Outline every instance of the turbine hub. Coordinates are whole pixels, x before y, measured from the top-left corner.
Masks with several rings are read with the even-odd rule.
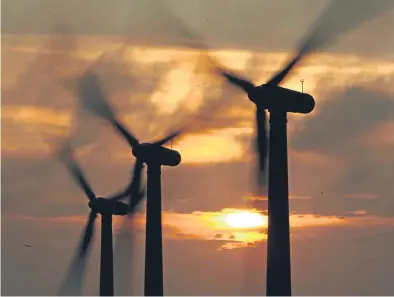
[[[255,87],[252,89],[247,93],[248,97],[250,100],[251,101],[257,105],[257,104],[262,103],[259,101],[262,101],[260,89],[259,91],[258,87]]]

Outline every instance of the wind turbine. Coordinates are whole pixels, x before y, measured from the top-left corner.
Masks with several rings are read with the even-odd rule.
[[[267,155],[268,143],[266,127],[266,110],[270,111],[269,155],[268,214],[267,266],[267,284],[266,290],[267,296],[291,296],[290,240],[289,212],[288,193],[288,172],[287,149],[287,112],[308,114],[314,109],[315,101],[311,95],[283,88],[277,85],[284,79],[286,74],[281,73],[266,84],[257,87],[245,80],[240,79],[222,70],[222,75],[227,78],[229,82],[241,88],[247,93],[249,98],[256,106],[256,113],[257,147],[259,159],[259,169],[258,182],[262,184],[263,177]]]
[[[162,236],[161,173],[161,166],[169,166],[174,167],[180,164],[181,160],[181,155],[176,151],[163,147],[167,143],[180,134],[181,130],[175,132],[158,141],[151,143],[140,143],[124,126],[117,118],[112,108],[106,100],[106,96],[100,85],[98,78],[91,70],[88,70],[79,81],[77,89],[78,95],[81,100],[83,105],[98,116],[109,122],[115,129],[128,143],[132,147],[132,152],[139,164],[147,163],[147,195],[146,218],[145,274],[145,279],[144,290],[146,296],[163,296],[164,292],[163,283]]]
[[[120,193],[107,198],[97,197],[91,188],[83,174],[74,157],[70,146],[67,142],[60,150],[58,155],[60,159],[67,167],[71,175],[75,181],[83,190],[89,200],[89,208],[91,209],[84,232],[82,236],[78,250],[70,266],[65,279],[62,284],[60,291],[60,295],[80,295],[81,293],[87,258],[89,250],[94,234],[94,222],[98,214],[101,214],[101,253],[100,276],[100,296],[114,296],[113,273],[113,254],[112,231],[112,216],[117,215],[124,216],[132,212],[136,205],[144,195],[134,195],[138,188],[138,172],[134,178],[124,191]],[[120,200],[128,196],[132,197],[132,204],[128,205],[120,201]],[[137,171],[140,170],[137,163],[136,165]]]
[[[330,4],[324,11],[308,35],[301,43],[295,56],[275,75],[264,84],[257,85],[232,73],[213,59],[208,59],[216,73],[220,75],[230,84],[244,91],[256,106],[256,141],[259,171],[257,177],[257,183],[261,191],[264,184],[264,176],[266,160],[269,152],[268,217],[267,270],[267,277],[266,292],[267,296],[291,296],[290,238],[288,188],[287,133],[287,112],[306,114],[312,112],[315,106],[314,98],[308,94],[284,88],[279,86],[305,57],[311,53],[336,40],[338,35],[355,28],[382,12],[394,3],[393,1],[384,0],[374,6],[370,0],[346,1],[332,0]],[[188,47],[207,50],[207,46],[200,42],[201,38],[184,24],[161,4],[161,11],[166,12],[173,22],[177,23],[182,31],[184,37],[189,38]],[[267,117],[266,110],[270,111],[269,151],[266,127]],[[354,8],[359,5],[367,6],[354,13]],[[337,17],[338,11],[343,19]],[[348,13],[352,14],[352,18],[348,18]]]

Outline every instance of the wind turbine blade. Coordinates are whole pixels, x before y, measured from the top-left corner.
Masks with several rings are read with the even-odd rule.
[[[278,86],[286,77],[292,69],[307,53],[307,51],[301,51],[297,56],[293,58],[283,70],[270,79],[267,83],[268,84]]]
[[[250,92],[255,85],[251,82],[246,80],[235,76],[234,74],[218,61],[208,54],[208,52],[210,49],[203,40],[203,37],[194,30],[173,13],[162,1],[156,1],[156,3],[160,5],[160,12],[166,15],[168,21],[177,26],[178,32],[183,37],[185,42],[184,45],[188,47],[193,49],[197,49],[203,52],[202,55],[204,63],[212,74],[217,75],[223,77],[230,83],[238,87],[242,88],[245,92]],[[211,114],[225,104],[225,101],[217,100],[211,108]],[[198,119],[200,115],[199,115],[193,119]]]
[[[114,254],[116,258],[121,257],[121,260],[116,261],[115,268],[117,272],[115,278],[117,295],[126,296],[131,295],[130,288],[132,274],[133,258],[133,238],[132,234],[133,230],[130,230],[130,226],[133,224],[134,216],[138,208],[144,197],[145,189],[141,189],[138,182],[142,167],[137,163],[135,167],[135,171],[133,182],[133,195],[130,195],[129,213],[124,219],[115,240],[115,245]]]
[[[158,141],[153,143],[153,144],[162,146],[163,145],[170,141],[181,134],[183,132],[183,128],[182,130],[179,130],[172,133],[162,139]]]
[[[94,222],[97,216],[98,215],[94,212],[92,210],[89,215],[88,222],[85,229],[84,236],[81,243],[80,248],[80,257],[85,257],[86,254],[89,248],[94,235]]]
[[[209,51],[210,49],[203,40],[203,37],[194,30],[187,25],[167,7],[163,1],[156,1],[155,3],[160,6],[159,7],[161,14],[166,14],[168,21],[177,26],[178,32],[182,37],[184,42],[184,46],[189,47],[187,48],[197,49],[201,51]],[[207,54],[205,57],[208,63],[214,71],[215,73],[220,74],[224,72],[230,72],[226,68],[217,61]]]
[[[67,144],[60,150],[59,155],[60,160],[66,165],[71,175],[76,183],[81,187],[88,198],[90,200],[92,200],[96,198],[96,197],[91,187],[84,176],[81,169],[76,162],[73,156],[72,155],[71,147]]]
[[[209,50],[208,46],[202,41],[203,39],[199,34],[186,25],[184,23],[180,18],[173,13],[163,1],[155,1],[155,4],[158,5],[157,9],[159,9],[161,14],[166,16],[167,22],[171,23],[177,26],[177,29],[179,29],[178,34],[180,34],[185,43],[184,45],[191,48],[203,50]]]
[[[107,198],[107,199],[112,200],[121,200],[129,196],[129,193],[128,192],[130,191],[129,186],[125,189],[127,190],[124,190]]]
[[[81,238],[80,243],[77,249],[73,259],[70,265],[66,276],[61,285],[59,292],[60,296],[82,296],[82,291],[87,262],[89,254],[89,250],[90,244],[94,235],[94,221],[96,217],[95,213],[91,212],[88,219],[87,224]]]
[[[265,179],[266,163],[268,155],[268,147],[267,124],[267,115],[265,110],[257,108],[256,113],[256,145],[258,161],[258,166],[257,183],[258,187],[265,186]]]
[[[133,180],[131,184],[131,193],[129,203],[129,211],[133,213],[134,209],[138,203],[142,200],[143,196],[144,196],[145,190],[141,190],[141,178],[142,170],[144,166],[142,162],[138,159],[137,159],[135,164],[133,176]]]
[[[87,258],[78,259],[80,258],[74,258],[69,267],[67,275],[62,283],[58,293],[59,296],[82,296],[82,292],[84,280],[85,271],[86,271]]]
[[[132,197],[136,197],[140,194],[141,180],[141,175],[143,167],[143,163],[138,159],[137,158],[133,171],[133,178],[132,178],[130,183],[125,190],[118,194],[110,197],[109,199],[114,200],[118,200],[122,199],[126,197],[130,197],[129,202],[129,206],[131,203]]]
[[[280,72],[275,75],[267,82],[268,84],[279,85],[299,62],[309,54],[323,47],[333,43],[340,35],[358,27],[367,21],[375,17],[394,4],[392,0],[375,1],[365,0],[349,0],[345,1],[339,0],[332,0],[330,4],[323,12],[313,27],[313,28],[304,40],[299,47],[298,53],[294,56]]]
[[[138,193],[136,196],[132,196],[130,200],[129,209],[129,215],[133,215],[136,211],[139,205],[145,196],[146,190],[146,189],[147,188],[143,187],[141,188],[140,188]]]
[[[116,120],[114,120],[110,122],[115,128],[123,137],[128,143],[131,147],[134,147],[138,145],[139,143],[137,139],[118,121]]]
[[[247,93],[248,93],[251,91],[255,88],[255,85],[251,82],[236,76],[235,75],[230,73],[223,70],[219,70],[219,73],[231,84],[243,90]]]
[[[81,78],[78,83],[77,92],[81,102],[82,106],[93,113],[97,116],[108,121],[126,140],[132,147],[138,145],[138,141],[136,137],[123,126],[117,119],[116,114],[113,108],[110,104],[105,93],[100,84],[100,82],[96,74],[92,71],[88,69]]]
[[[100,117],[107,119],[115,119],[116,115],[113,109],[105,99],[107,96],[101,86],[99,79],[95,73],[89,68],[80,78],[77,83],[77,93],[80,99],[83,106]]]

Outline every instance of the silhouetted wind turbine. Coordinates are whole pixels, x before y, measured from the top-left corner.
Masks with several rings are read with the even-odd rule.
[[[246,92],[249,98],[256,106],[256,140],[258,155],[259,171],[257,180],[260,190],[264,183],[264,174],[268,148],[268,143],[266,127],[266,110],[270,110],[269,157],[268,226],[267,263],[267,283],[266,292],[268,296],[291,296],[290,238],[288,188],[287,135],[286,125],[288,112],[309,114],[314,108],[315,104],[314,98],[308,94],[284,88],[279,86],[305,57],[312,52],[333,41],[342,33],[353,29],[382,12],[394,3],[387,0],[380,2],[373,6],[372,1],[365,0],[351,1],[333,0],[323,13],[313,29],[299,47],[298,53],[289,61],[285,67],[264,84],[257,86],[253,83],[230,72],[213,59],[209,60],[215,71],[223,77],[232,85]],[[183,31],[184,37],[190,38],[189,47],[207,50],[207,46],[200,42],[197,34],[191,30],[161,5],[161,11],[166,13],[173,21],[178,23]],[[354,7],[362,4],[368,7],[354,14]],[[345,21],[347,11],[352,14],[351,20]],[[335,18],[339,11],[344,19]]]
[[[247,93],[249,98],[256,106],[257,147],[259,154],[259,175],[258,182],[262,182],[267,154],[266,110],[270,110],[269,157],[268,215],[267,272],[267,283],[266,292],[268,296],[291,296],[290,241],[289,211],[288,198],[288,172],[287,149],[287,112],[300,113],[309,113],[314,109],[315,103],[313,97],[307,94],[279,87],[278,85],[290,70],[287,66],[284,71],[275,76],[268,83],[257,87],[248,81],[240,79],[222,70],[222,75],[226,77],[230,83],[242,88]]]
[[[162,247],[161,184],[161,166],[169,166],[174,167],[180,164],[181,160],[180,154],[176,151],[163,147],[163,145],[169,142],[181,133],[181,130],[174,132],[162,139],[153,143],[144,143],[140,144],[136,137],[131,134],[117,118],[112,108],[106,100],[106,97],[97,77],[90,69],[82,77],[78,84],[78,94],[83,103],[87,108],[98,116],[108,121],[127,142],[131,146],[133,155],[137,158],[137,163],[146,163],[148,168],[147,175],[147,198],[146,221],[145,281],[145,296],[163,296],[164,292],[163,287],[163,270]]]
[[[89,200],[89,206],[91,210],[78,250],[69,268],[68,272],[60,290],[60,295],[80,295],[82,290],[88,252],[94,235],[94,222],[98,214],[101,214],[102,227],[101,230],[101,253],[100,276],[100,296],[114,296],[113,273],[113,254],[112,231],[112,215],[125,215],[130,213],[142,195],[134,196],[135,201],[133,200],[129,206],[119,200],[131,195],[135,194],[137,182],[133,179],[128,187],[123,191],[106,199],[95,195],[75,160],[71,147],[67,142],[59,151],[59,158],[67,167],[71,175],[77,184],[82,188]]]

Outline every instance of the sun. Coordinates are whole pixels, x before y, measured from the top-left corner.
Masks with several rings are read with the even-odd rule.
[[[225,223],[231,227],[236,228],[250,228],[263,227],[267,226],[267,218],[261,214],[257,212],[245,210],[242,210],[227,214],[224,219]]]

